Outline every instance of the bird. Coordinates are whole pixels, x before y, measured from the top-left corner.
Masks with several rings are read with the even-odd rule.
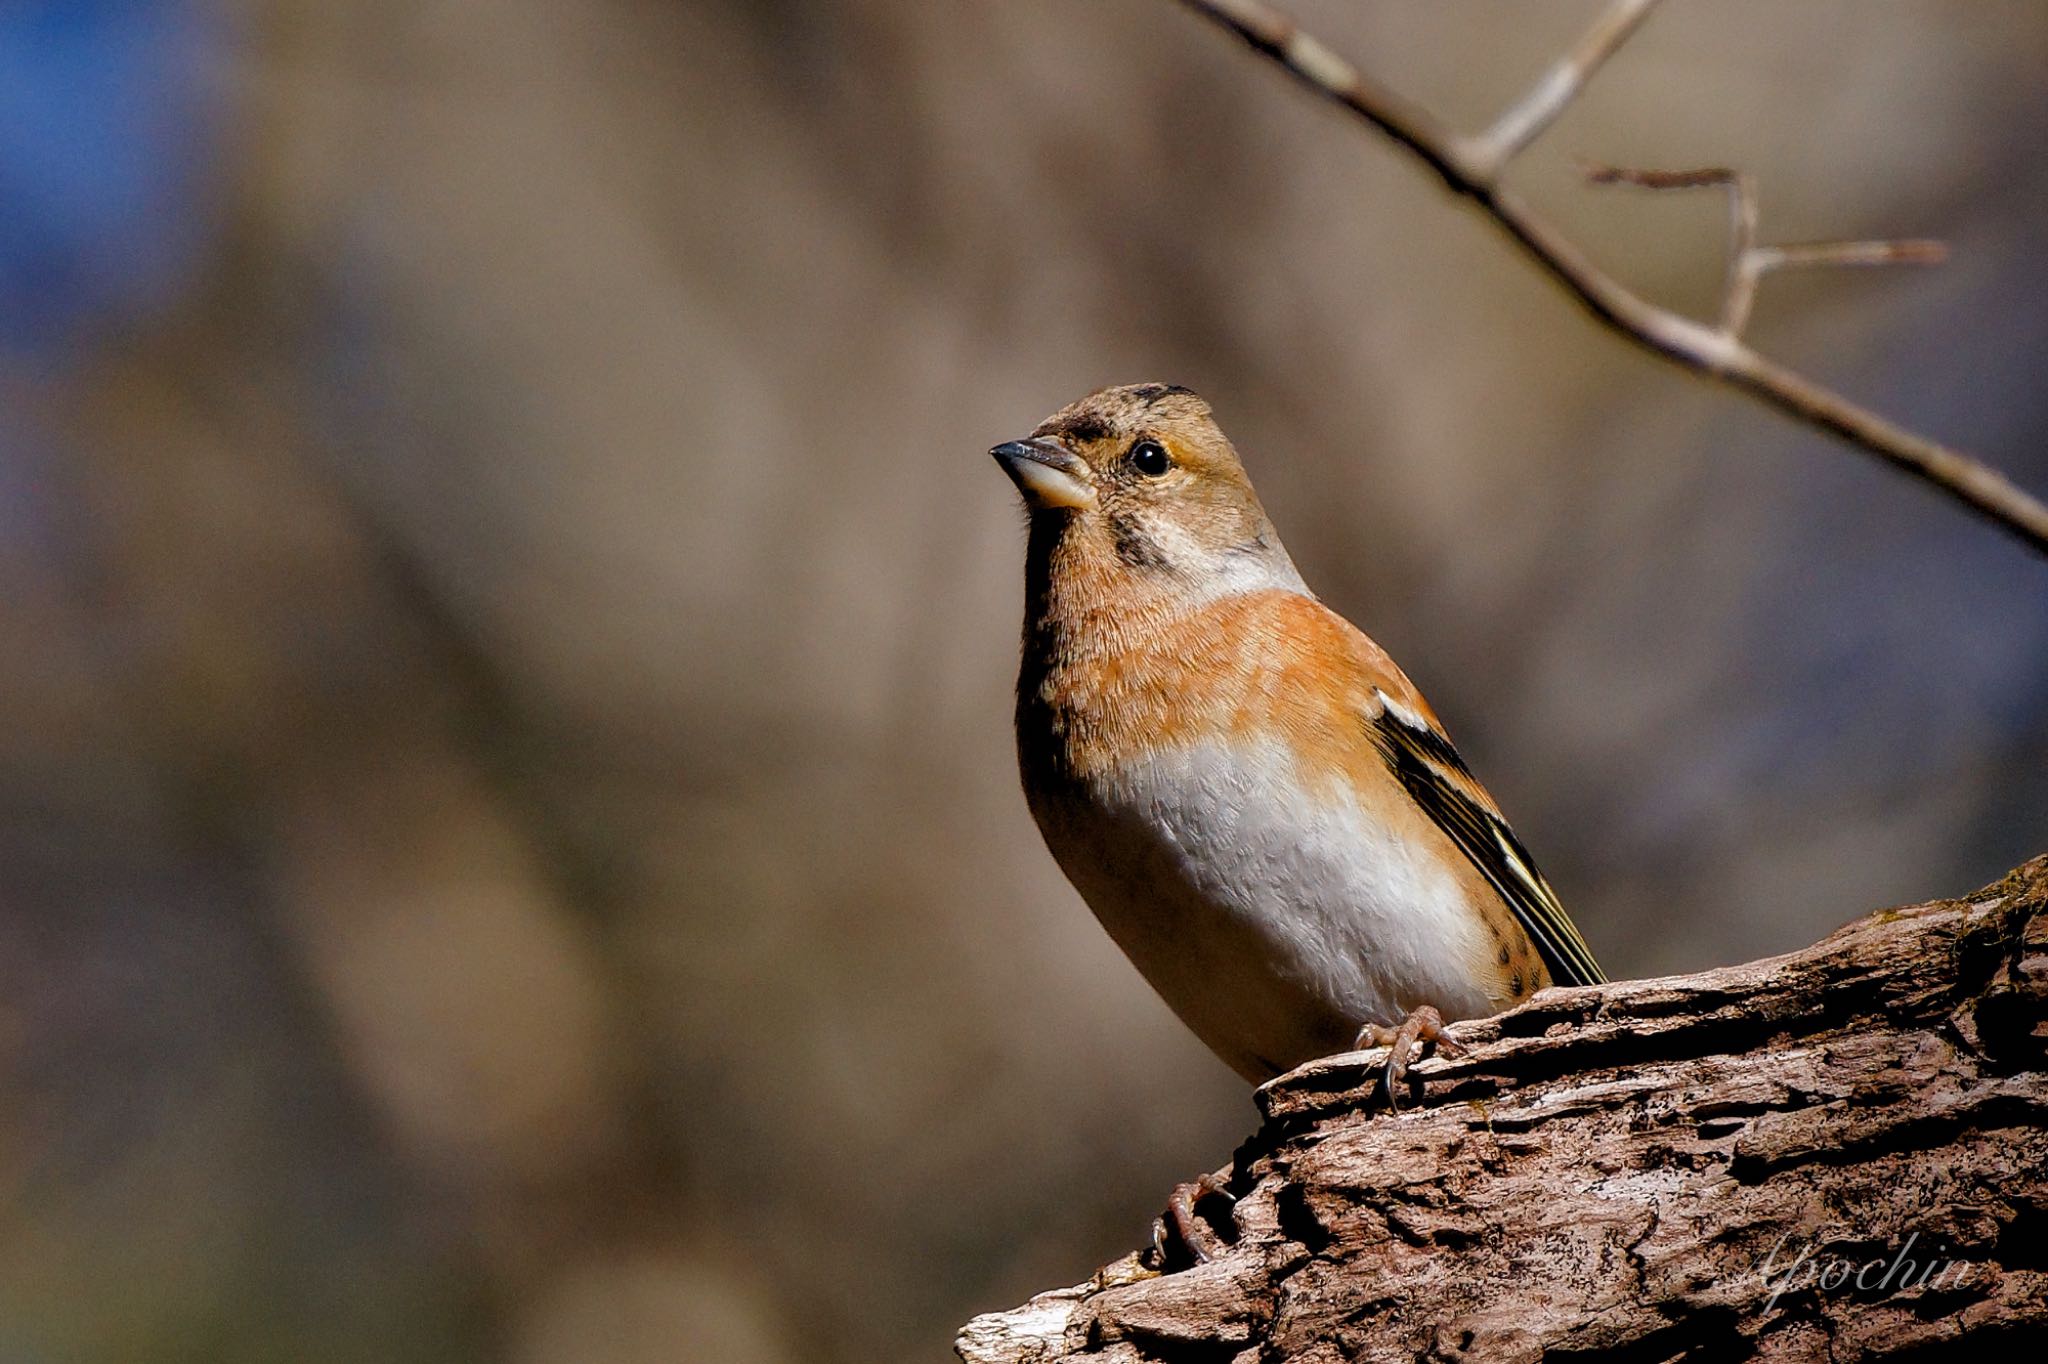
[[[1147,383],[1103,388],[1054,413],[1027,436],[990,450],[1021,494],[1027,513],[1024,622],[1015,709],[1017,755],[1027,805],[1054,860],[1131,962],[1191,1031],[1237,1074],[1258,1084],[1312,1059],[1374,1044],[1389,1047],[1380,1091],[1391,1107],[1416,1047],[1439,1042],[1447,1021],[1498,1014],[1549,985],[1596,984],[1605,979],[1585,940],[1422,694],[1379,645],[1310,592],[1254,491],[1239,455],[1202,398],[1180,385]],[[1168,1205],[1186,1239],[1188,1207]]]

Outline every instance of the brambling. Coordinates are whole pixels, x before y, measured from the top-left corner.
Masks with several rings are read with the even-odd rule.
[[[1018,753],[1027,801],[1052,855],[1123,951],[1192,1031],[1241,1076],[1258,1083],[1310,1059],[1366,1044],[1391,1047],[1382,1087],[1389,1104],[1416,1044],[1436,1040],[1445,1020],[1499,1013],[1549,984],[1604,980],[1580,933],[1417,689],[1377,644],[1319,601],[1304,584],[1206,403],[1184,387],[1148,384],[1103,389],[1054,414],[1029,436],[991,450],[1022,493],[1029,515],[1022,659],[1016,709]]]

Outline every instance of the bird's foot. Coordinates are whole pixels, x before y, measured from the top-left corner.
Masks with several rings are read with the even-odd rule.
[[[1435,1007],[1424,1005],[1413,1010],[1402,1023],[1395,1027],[1370,1022],[1360,1029],[1355,1045],[1359,1049],[1385,1046],[1389,1051],[1379,1086],[1381,1096],[1390,1111],[1399,1111],[1398,1090],[1407,1077],[1408,1067],[1423,1046],[1430,1045],[1443,1055],[1458,1056],[1467,1050],[1445,1034],[1445,1022]]]
[[[1235,1231],[1235,1197],[1217,1174],[1211,1173],[1177,1186],[1169,1196],[1165,1212],[1155,1221],[1152,1238],[1157,1267],[1164,1272],[1181,1266],[1183,1258],[1190,1265],[1205,1264],[1225,1253],[1231,1244],[1218,1234],[1212,1222],[1204,1218],[1198,1210],[1202,1203],[1219,1198],[1230,1205],[1232,1226]]]

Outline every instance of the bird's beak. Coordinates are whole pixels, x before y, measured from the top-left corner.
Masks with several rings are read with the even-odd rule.
[[[1085,462],[1053,437],[1008,442],[995,447],[989,452],[1003,467],[1033,509],[1047,508],[1090,509],[1097,505],[1091,470]]]

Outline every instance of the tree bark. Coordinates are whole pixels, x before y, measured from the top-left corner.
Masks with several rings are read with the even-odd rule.
[[[1546,991],[1512,1013],[1452,1029],[1469,1053],[1415,1066],[1422,1090],[1391,1113],[1375,1098],[1378,1052],[1325,1058],[1272,1081],[1256,1094],[1264,1121],[1226,1171],[1237,1208],[1213,1198],[1203,1208],[1232,1245],[1209,1263],[1159,1272],[1144,1254],[1125,1257],[1082,1284],[968,1323],[955,1347],[968,1364],[1414,1360],[1922,1359],[2048,1345],[2048,856],[1970,897],[1871,914],[1802,952],[1691,976]]]

